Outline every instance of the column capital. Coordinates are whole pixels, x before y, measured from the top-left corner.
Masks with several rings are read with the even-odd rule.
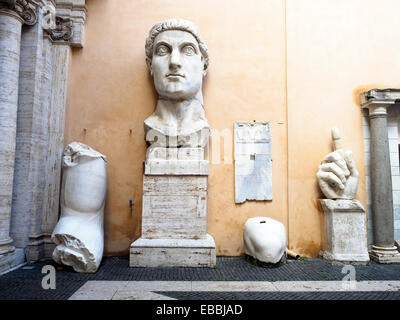
[[[36,7],[39,4],[33,0],[0,0],[0,11],[9,10],[16,15],[22,19],[22,22],[28,25],[33,25],[37,22]]]
[[[400,104],[400,88],[388,88],[386,89],[372,89],[368,91],[360,93],[360,102],[362,108],[368,108],[370,117],[378,116],[383,117],[387,116],[387,109],[388,107],[396,104]]]

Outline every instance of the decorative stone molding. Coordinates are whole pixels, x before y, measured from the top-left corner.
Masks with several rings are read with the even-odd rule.
[[[72,39],[73,35],[73,23],[70,18],[64,18],[57,16],[56,15],[55,24],[55,28],[53,29],[45,29],[45,30],[50,37],[53,42],[58,42],[60,41],[65,42],[63,41],[68,42]]]
[[[3,9],[8,9],[13,11],[19,16],[20,16],[24,23],[28,25],[33,25],[37,22],[36,7],[37,3],[32,0],[0,0],[0,10]]]
[[[51,39],[57,43],[59,40],[66,41],[73,47],[83,48],[84,44],[84,32],[85,24],[87,16],[87,8],[84,0],[56,0],[56,15],[59,23],[56,22],[57,28],[59,28],[61,22],[62,28],[62,32],[63,36],[58,40],[57,37],[61,35],[57,32],[56,33],[56,39]],[[65,25],[66,21],[71,21],[71,37],[67,40],[64,39],[64,36],[68,38],[69,33],[65,30],[70,29],[68,24],[68,29]]]

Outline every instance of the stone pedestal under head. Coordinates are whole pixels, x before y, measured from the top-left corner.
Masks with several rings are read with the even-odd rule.
[[[338,128],[332,128],[332,138],[334,151],[326,156],[319,167],[317,174],[318,182],[321,190],[328,199],[325,199],[321,202],[324,213],[324,250],[321,255],[324,259],[332,261],[365,263],[369,261],[367,242],[366,222],[365,211],[360,202],[354,199],[357,190],[358,182],[358,173],[352,156],[352,152],[343,150],[341,142],[341,138]]]
[[[255,217],[247,220],[245,224],[243,233],[244,247],[245,254],[246,254],[264,263],[276,264],[285,259],[286,257],[286,232],[283,224],[273,219],[266,217]]]
[[[146,41],[146,61],[154,81],[154,85],[158,95],[157,105],[154,113],[143,122],[148,145],[145,164],[143,182],[142,236],[132,243],[130,249],[130,267],[182,266],[187,267],[213,267],[216,262],[215,240],[206,232],[207,212],[207,184],[209,169],[209,163],[205,156],[205,149],[208,144],[210,128],[203,107],[202,82],[207,70],[209,62],[207,48],[193,24],[189,21],[178,19],[170,19],[157,24],[152,28]]]
[[[53,253],[53,260],[59,263],[74,267],[74,271],[91,273],[96,272],[100,264],[102,258],[104,245],[104,233],[103,229],[104,211],[107,181],[106,176],[106,157],[93,149],[81,143],[73,142],[65,148],[63,156],[63,172],[61,196],[61,216],[52,234],[52,239],[57,245]]]

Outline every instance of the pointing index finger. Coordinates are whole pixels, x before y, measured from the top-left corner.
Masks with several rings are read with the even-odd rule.
[[[341,136],[338,128],[335,127],[331,129],[332,140],[333,142],[334,151],[341,149],[342,149],[342,147]]]

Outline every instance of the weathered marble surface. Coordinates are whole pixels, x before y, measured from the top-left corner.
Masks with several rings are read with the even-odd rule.
[[[4,271],[12,265],[12,260],[9,256],[14,252],[14,246],[11,245],[12,241],[10,237],[10,223],[14,168],[15,154],[16,132],[18,93],[19,70],[20,54],[20,46],[22,19],[16,13],[0,7],[0,272]]]
[[[272,200],[272,161],[271,140],[270,127],[269,122],[235,122],[234,127],[234,141],[235,179],[235,203],[242,203],[248,200]]]
[[[0,255],[8,253],[14,257],[0,257],[0,270],[10,268],[25,261],[35,261],[45,257],[50,258],[55,246],[51,239],[51,234],[57,222],[59,206],[61,163],[64,139],[64,115],[67,91],[70,46],[83,47],[84,29],[87,9],[84,0],[64,0],[60,1],[40,0],[2,0],[0,4],[0,134],[0,237]],[[59,37],[72,24],[72,29],[68,37]],[[46,25],[54,18],[55,25],[50,26]],[[16,249],[10,244],[14,240]]]
[[[49,147],[47,142],[48,122],[46,110],[47,104],[42,102],[40,98],[42,87],[41,77],[44,69],[43,64],[43,31],[41,10],[37,11],[38,22],[33,26],[22,28],[20,58],[18,104],[15,161],[14,169],[11,226],[10,234],[14,241],[14,246],[23,250],[27,246],[31,229],[37,231],[33,227],[43,211],[44,193],[46,183],[46,157]]]
[[[52,239],[57,245],[53,253],[53,258],[56,262],[72,266],[76,272],[96,272],[100,264],[102,257],[104,245],[104,234],[103,227],[105,199],[107,182],[106,175],[106,160],[105,156],[85,145],[77,142],[73,142],[66,147],[63,158],[63,176],[61,196],[61,217],[52,235]]]
[[[214,267],[216,264],[216,254],[215,243],[213,237],[207,234],[206,237],[201,239],[172,239],[160,238],[154,239],[140,238],[130,245],[130,267],[169,267],[173,266],[178,267]]]
[[[321,190],[328,199],[323,199],[321,203],[324,213],[324,249],[321,254],[323,258],[331,261],[367,263],[369,259],[367,244],[366,220],[365,211],[360,202],[354,199],[357,191],[359,175],[355,165],[351,151],[342,149],[341,136],[337,128],[332,128],[331,133],[333,147],[334,151],[326,156],[319,167],[317,174],[318,182]]]
[[[157,161],[148,160],[145,164],[145,175],[208,175],[209,171],[209,162],[206,160],[155,160]]]
[[[195,160],[199,161],[201,160],[205,160],[205,155],[204,148],[176,148],[154,147],[149,147],[146,154],[146,158],[148,161],[155,160]]]
[[[210,129],[203,108],[202,82],[208,66],[207,48],[192,23],[186,20],[172,19],[157,24],[151,29],[146,42],[146,59],[158,96],[158,100],[155,112],[144,121],[146,140],[149,144],[144,165],[143,188],[142,236],[131,244],[130,255],[130,267],[180,266],[189,267],[213,267],[216,260],[215,241],[206,231],[207,217],[207,177],[209,173],[209,162],[205,158],[205,149],[209,141]]]
[[[244,247],[245,254],[249,255],[262,262],[275,264],[281,261],[283,255],[286,255],[286,231],[283,224],[273,219],[266,217],[255,217],[247,220],[245,224],[243,233]]]
[[[195,239],[206,238],[206,233],[207,191],[207,176],[183,176],[179,175],[171,176],[154,176],[144,175],[143,188],[142,233],[142,237],[152,239],[156,238]]]
[[[171,19],[156,24],[150,31],[146,43],[146,60],[150,73],[154,80],[154,84],[158,95],[158,100],[155,112],[144,121],[146,140],[149,144],[157,143],[157,146],[165,147],[203,147],[207,145],[210,132],[208,121],[205,116],[203,105],[202,85],[204,76],[206,75],[209,62],[207,46],[201,38],[195,26],[189,21],[181,19]]]
[[[324,213],[325,218],[324,233],[324,249],[322,253],[322,257],[327,260],[345,262],[353,262],[368,263],[369,257],[367,243],[367,236],[365,216],[365,211],[360,202],[356,200],[342,200],[322,199],[321,203]]]
[[[332,128],[331,132],[332,136],[334,151],[326,156],[322,161],[317,174],[317,179],[321,190],[328,199],[354,199],[355,195],[357,191],[359,175],[354,162],[352,152],[349,150],[345,151],[342,147],[340,134],[338,128]]]

